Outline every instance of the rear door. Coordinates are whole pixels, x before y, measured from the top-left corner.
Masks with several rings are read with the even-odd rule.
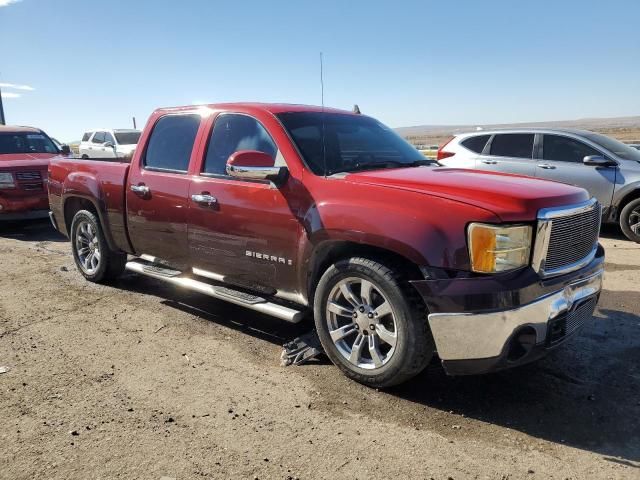
[[[603,207],[609,207],[612,199],[618,167],[597,167],[584,165],[583,161],[584,157],[594,155],[608,157],[605,153],[584,142],[572,137],[556,134],[544,134],[542,138],[541,147],[536,169],[536,177],[548,179],[582,187],[589,191],[592,196],[596,197]]]
[[[204,146],[202,164],[190,187],[191,204],[189,210],[189,246],[192,265],[198,274],[272,294],[277,290],[282,294],[291,293],[296,289],[295,265],[298,240],[302,227],[286,197],[291,187],[289,183],[277,188],[267,181],[262,182],[239,179],[226,175],[226,163],[230,155],[240,150],[256,150],[272,155],[276,165],[284,166],[285,162],[275,142],[261,122],[249,115],[237,113],[221,113],[213,122],[211,133]],[[210,203],[195,201],[205,196],[210,199]]]
[[[491,138],[485,147],[482,155],[478,157],[476,164],[476,168],[484,170],[496,171],[529,176],[535,176],[536,168],[536,163],[533,157],[535,133],[497,133]]]
[[[131,242],[137,255],[147,254],[160,259],[181,271],[189,266],[189,253],[187,237],[187,218],[189,187],[191,180],[189,173],[189,166],[196,150],[195,146],[200,131],[201,115],[194,113],[171,114],[157,118],[142,153],[138,158],[139,164],[132,166],[126,189],[128,228]]]

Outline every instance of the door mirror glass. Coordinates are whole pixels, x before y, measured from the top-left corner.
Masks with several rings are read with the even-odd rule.
[[[583,162],[586,165],[593,166],[597,166],[604,167],[617,165],[614,161],[607,159],[603,156],[599,155],[590,155],[584,157]]]
[[[277,167],[272,156],[263,152],[252,150],[241,150],[232,154],[227,161],[226,168],[227,174],[233,177],[248,180],[268,180],[273,182],[278,185],[282,184],[286,178],[287,171],[286,167]]]

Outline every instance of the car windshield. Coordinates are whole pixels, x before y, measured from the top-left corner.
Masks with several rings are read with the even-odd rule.
[[[376,120],[366,116],[334,113],[312,112],[289,112],[276,115],[290,135],[302,155],[307,166],[317,175],[330,175],[335,173],[373,169],[409,167],[437,163],[427,158],[393,131]]]
[[[0,133],[0,154],[40,153],[49,153],[54,154],[58,153],[58,149],[50,139],[45,135],[41,133],[13,132],[7,133]]]
[[[141,133],[142,132],[114,132],[118,145],[134,145],[138,143]]]
[[[619,141],[604,135],[593,133],[585,135],[586,138],[601,146],[625,160],[629,160],[640,161],[640,151],[633,148]]]

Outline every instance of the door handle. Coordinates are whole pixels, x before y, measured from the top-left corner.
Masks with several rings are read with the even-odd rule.
[[[545,164],[538,164],[537,166],[543,169],[556,169],[556,167],[552,165],[544,163]]]
[[[131,185],[130,187],[131,191],[138,195],[142,196],[146,196],[149,194],[150,190],[146,185]]]
[[[211,206],[217,203],[217,199],[206,192],[201,193],[203,194],[193,194],[191,197],[192,201],[198,204],[207,206]]]
[[[498,161],[494,160],[481,160],[481,162],[485,164],[489,164],[493,165],[494,164],[498,164]]]

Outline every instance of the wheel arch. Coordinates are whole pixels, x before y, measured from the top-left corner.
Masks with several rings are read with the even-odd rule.
[[[103,213],[94,199],[88,196],[75,194],[66,197],[63,202],[63,211],[65,228],[70,239],[71,236],[71,224],[76,213],[81,210],[87,210],[95,214],[98,218],[106,240],[111,250],[116,251],[120,250],[115,243],[112,237],[111,232],[105,220]]]
[[[631,190],[624,195],[618,203],[616,209],[615,220],[616,222],[620,220],[620,215],[625,206],[636,199],[640,199],[640,183]]]
[[[393,250],[375,245],[359,243],[351,240],[327,240],[315,246],[310,255],[307,267],[307,274],[306,291],[309,304],[312,305],[317,285],[321,277],[330,265],[342,259],[353,257],[362,257],[380,261],[402,271],[407,280],[415,280],[424,278],[418,265],[407,257]]]

